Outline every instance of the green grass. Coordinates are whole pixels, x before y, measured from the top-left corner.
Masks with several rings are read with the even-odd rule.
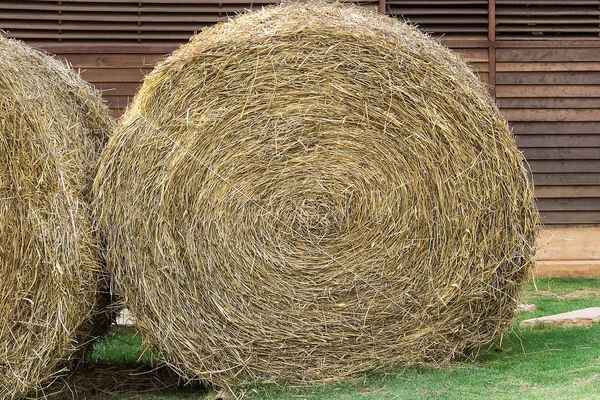
[[[532,284],[528,288],[525,301],[536,304],[538,311],[521,313],[515,327],[498,342],[482,350],[478,360],[473,363],[456,365],[445,369],[423,368],[412,368],[385,373],[373,373],[362,379],[344,383],[304,388],[281,388],[273,386],[264,386],[248,390],[245,398],[253,400],[298,399],[463,399],[511,398],[528,399],[600,399],[600,323],[586,328],[518,328],[518,322],[523,319],[570,311],[581,308],[600,306],[600,279],[545,279],[536,281],[537,292]],[[131,334],[113,333],[103,342],[97,345],[92,358],[101,361],[127,362],[136,361],[140,356],[140,338]],[[185,391],[144,394],[127,394],[109,398],[116,400],[150,400],[211,399],[215,394],[204,391]],[[141,361],[146,360],[147,355],[143,355]]]
[[[108,362],[122,364],[148,363],[150,358],[150,353],[142,344],[142,340],[140,335],[128,329],[117,328],[111,331],[100,341],[94,345],[93,351],[88,357],[88,361],[93,362]]]

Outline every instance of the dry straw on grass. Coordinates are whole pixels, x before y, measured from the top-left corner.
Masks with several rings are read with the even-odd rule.
[[[424,363],[442,364],[501,335],[512,323],[520,286],[532,268],[538,218],[530,184],[512,134],[480,81],[456,55],[407,24],[357,8],[327,3],[286,4],[243,16],[203,31],[151,72],[104,151],[94,187],[101,230],[107,240],[107,261],[147,343],[157,346],[172,365],[216,385],[234,385],[252,381],[294,383],[338,380],[378,366]]]
[[[10,40],[0,35],[0,359],[0,399],[19,398],[42,387],[69,366],[70,361],[78,357],[81,347],[89,338],[99,299],[100,268],[98,242],[92,231],[89,193],[99,153],[113,125],[99,96],[90,85],[83,82],[75,72],[56,60],[17,41]]]
[[[166,390],[182,390],[190,388],[190,384],[178,376],[176,372],[166,366],[156,368],[146,365],[139,365],[96,363],[86,363],[78,367],[75,372],[64,381],[58,381],[46,391],[46,400],[105,400],[118,395],[130,395],[134,394],[158,392]],[[191,387],[192,390],[201,391],[196,387]]]

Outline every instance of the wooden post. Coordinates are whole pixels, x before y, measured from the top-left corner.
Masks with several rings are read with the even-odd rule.
[[[495,0],[488,0],[488,38],[489,42],[488,51],[488,59],[489,77],[490,93],[493,99],[496,100],[496,54],[495,43],[496,39],[495,34]]]

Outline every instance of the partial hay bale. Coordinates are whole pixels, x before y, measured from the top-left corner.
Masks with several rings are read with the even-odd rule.
[[[358,8],[321,2],[306,4],[289,3],[245,15],[203,31],[156,68],[145,81],[103,153],[94,186],[96,212],[107,247],[107,262],[146,342],[160,349],[167,361],[183,371],[217,385],[236,385],[253,381],[291,383],[339,380],[382,365],[441,364],[500,336],[513,322],[521,283],[532,269],[538,219],[530,184],[512,134],[480,81],[456,55],[407,24]]]
[[[97,92],[66,65],[18,41],[10,40],[0,35],[0,326],[0,399],[19,398],[44,387],[60,374],[67,372],[71,361],[79,357],[81,348],[89,339],[101,299],[98,291],[101,280],[101,271],[99,243],[92,229],[90,206],[90,190],[100,151],[113,127],[106,108]],[[103,319],[97,328],[102,329]]]

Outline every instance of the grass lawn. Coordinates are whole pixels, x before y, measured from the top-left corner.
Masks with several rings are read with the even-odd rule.
[[[456,365],[446,369],[416,368],[371,374],[361,379],[344,383],[305,388],[281,388],[273,386],[264,386],[248,390],[244,398],[249,399],[415,399],[485,399],[489,398],[548,399],[600,399],[600,323],[584,328],[518,328],[518,322],[523,319],[575,310],[581,308],[600,306],[600,279],[541,279],[527,288],[526,302],[535,304],[538,309],[533,312],[522,312],[513,330],[505,335],[502,340],[482,350],[478,360],[473,363]],[[104,341],[97,344],[91,357],[92,361],[126,363],[148,360],[145,355],[140,358],[141,351],[139,338],[129,333],[113,332]],[[212,399],[216,393],[204,388],[183,389],[142,393],[138,390],[113,396],[97,395],[91,398],[95,400],[147,400]]]

